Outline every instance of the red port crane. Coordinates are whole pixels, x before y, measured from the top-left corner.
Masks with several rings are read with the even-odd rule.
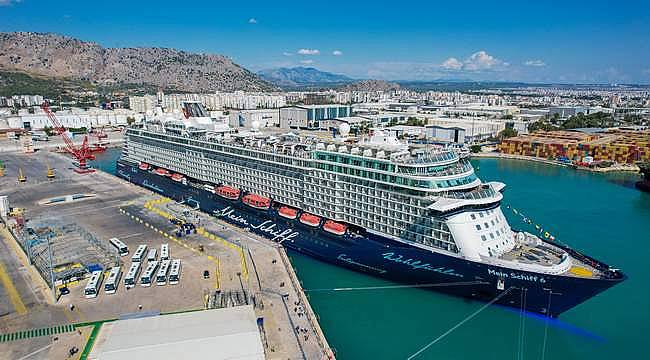
[[[87,136],[84,136],[84,139],[82,143],[79,147],[75,146],[73,142],[68,135],[65,128],[61,124],[49,107],[49,103],[46,101],[42,103],[41,108],[45,113],[53,126],[56,133],[62,137],[65,143],[65,149],[75,158],[77,169],[74,170],[79,173],[87,173],[95,171],[87,165],[87,160],[93,160],[94,158],[89,149]]]

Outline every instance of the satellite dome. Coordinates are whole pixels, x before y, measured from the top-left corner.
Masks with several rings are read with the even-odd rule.
[[[345,136],[349,134],[350,130],[350,125],[347,123],[341,123],[338,128],[339,131],[342,136]]]

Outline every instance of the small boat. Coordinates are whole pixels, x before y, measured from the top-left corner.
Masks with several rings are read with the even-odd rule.
[[[162,168],[158,168],[153,172],[156,173],[157,175],[164,176],[171,176],[170,172],[167,170]]]
[[[234,200],[238,199],[241,191],[239,189],[227,186],[220,186],[216,188],[216,193],[221,196],[227,199]]]
[[[203,187],[203,189],[214,194],[215,192],[214,186],[208,184],[204,184]]]
[[[336,235],[341,235],[345,234],[347,227],[347,225],[330,220],[327,220],[322,228],[326,231]]]
[[[184,176],[180,174],[176,173],[175,173],[171,175],[171,179],[176,182],[182,182],[184,178]]]
[[[145,171],[149,170],[150,166],[149,164],[142,162],[139,165],[139,169]]]
[[[298,210],[287,206],[283,206],[278,210],[278,214],[283,217],[291,220],[296,219],[298,212]]]
[[[303,213],[300,217],[300,222],[307,225],[314,227],[318,227],[320,223],[320,217],[307,213]]]
[[[251,207],[261,210],[265,210],[269,209],[270,205],[271,204],[270,199],[254,194],[246,194],[242,199],[243,203]]]

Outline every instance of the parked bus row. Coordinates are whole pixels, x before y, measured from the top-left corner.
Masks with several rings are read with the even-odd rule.
[[[138,246],[136,250],[131,257],[131,264],[124,278],[124,285],[127,289],[135,287],[138,282],[144,287],[151,286],[152,282],[160,286],[168,284],[174,285],[179,283],[181,267],[181,263],[180,259],[171,260],[169,253],[169,244],[162,244],[160,248],[160,261],[157,257],[158,253],[156,248],[148,249],[147,245],[143,244]],[[91,275],[84,292],[85,298],[94,298],[99,294],[104,276],[103,271],[95,271]],[[121,267],[117,266],[112,268],[108,271],[104,289],[105,293],[112,294],[116,292],[122,277]],[[115,247],[120,257],[130,254],[127,245],[117,238],[110,238],[109,243]],[[146,255],[147,264],[145,268],[143,264]],[[143,271],[142,276],[139,275]]]
[[[124,285],[126,289],[134,288],[138,283],[143,287],[149,287],[154,283],[158,286],[162,286],[167,284],[174,285],[178,284],[180,280],[181,268],[181,259],[167,259],[165,260],[148,262],[141,276],[140,276],[143,266],[141,262],[132,262],[124,278]],[[92,273],[90,278],[85,288],[84,292],[85,298],[94,298],[99,294],[104,277],[104,273],[98,270]],[[117,291],[122,275],[121,267],[116,266],[109,269],[104,286],[104,292],[107,294],[113,294]]]

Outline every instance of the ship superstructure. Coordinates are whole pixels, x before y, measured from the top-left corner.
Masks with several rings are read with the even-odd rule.
[[[349,128],[343,123],[336,138],[328,138],[290,133],[265,133],[254,126],[250,131],[235,132],[192,114],[203,114],[198,104],[189,104],[181,119],[158,116],[128,130],[121,163],[171,180],[191,189],[186,197],[197,197],[199,188],[217,201],[236,201],[247,206],[239,208],[263,220],[279,216],[286,226],[318,229],[327,235],[318,244],[320,250],[304,245],[289,244],[311,255],[352,267],[411,283],[423,282],[418,275],[409,278],[407,270],[427,270],[448,280],[462,278],[488,283],[495,291],[487,291],[480,286],[466,294],[484,299],[518,283],[517,278],[535,277],[538,286],[546,282],[545,276],[586,280],[606,280],[602,289],[625,277],[618,271],[572,250],[543,240],[532,234],[513,230],[501,210],[503,183],[482,181],[477,177],[465,151],[457,147],[406,144],[378,129],[365,138],[349,137]],[[363,248],[364,241],[383,244],[387,250],[393,248],[415,250],[422,257],[434,256],[459,265],[439,267],[421,258],[406,258],[396,252],[386,251],[378,255],[387,264],[405,265],[405,274],[396,275],[376,263],[360,262],[361,254],[351,259],[349,245],[340,245],[344,239]],[[322,254],[322,250],[347,249],[345,253]],[[536,308],[538,312],[558,313],[564,310]],[[476,269],[462,273],[468,266]],[[201,203],[209,200],[192,199]]]

